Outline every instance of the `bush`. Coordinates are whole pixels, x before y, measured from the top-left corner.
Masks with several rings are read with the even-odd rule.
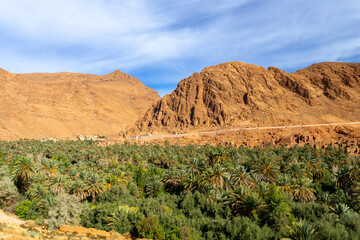
[[[156,240],[161,239],[165,239],[163,232],[157,218],[153,217],[143,217],[140,222],[137,226],[138,233],[140,237],[152,239]]]
[[[6,166],[2,166],[1,168],[0,166],[0,206],[4,207],[10,205],[10,204],[15,202],[19,195],[16,187],[9,177],[9,172],[7,167]]]
[[[81,204],[78,199],[74,197],[67,194],[61,194],[55,197],[55,204],[53,208],[49,210],[49,215],[48,226],[50,230],[56,229],[63,225],[80,225]]]
[[[174,228],[171,232],[171,233],[166,236],[166,239],[173,240],[194,240],[199,238],[199,235],[192,229],[188,227],[182,227],[178,228]]]
[[[291,202],[290,205],[291,206],[293,215],[297,217],[298,218],[315,221],[322,218],[325,214],[329,213],[329,209],[327,205],[320,203],[305,203],[307,204],[295,202]]]
[[[15,214],[21,218],[25,218],[26,219],[28,215],[29,210],[31,206],[31,201],[27,200],[24,200],[15,207]]]
[[[345,226],[339,223],[338,223],[334,225],[326,219],[323,220],[316,223],[318,224],[316,224],[318,231],[318,236],[317,234],[318,239],[324,239],[340,240],[349,239],[349,234]]]
[[[261,240],[262,239],[270,239],[274,237],[275,235],[273,231],[268,227],[266,225],[263,227],[258,226],[257,224],[253,222],[247,217],[240,216],[233,219],[231,224],[227,226],[227,231],[230,236],[230,239],[236,239],[240,240],[255,239]]]

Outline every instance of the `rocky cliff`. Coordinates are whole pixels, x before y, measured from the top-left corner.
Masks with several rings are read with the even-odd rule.
[[[151,107],[136,123],[127,133],[132,135],[156,132],[184,132],[203,129],[232,126],[286,125],[293,124],[340,122],[347,121],[360,121],[360,63],[324,63],[316,64],[293,73],[287,73],[275,67],[264,68],[259,66],[237,62],[230,62],[206,68],[202,71],[182,80],[171,94],[165,96]]]
[[[47,138],[73,138],[80,134],[91,135],[96,134],[109,136],[114,135],[136,121],[153,103],[160,98],[156,91],[147,87],[135,78],[119,71],[102,76],[77,73],[47,73],[13,74],[0,68],[0,140],[12,140],[24,138],[32,138],[36,139]]]

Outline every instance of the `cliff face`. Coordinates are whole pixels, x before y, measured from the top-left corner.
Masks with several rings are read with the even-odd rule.
[[[14,74],[0,68],[0,140],[12,140],[24,138],[33,138],[37,139],[53,137],[62,138],[73,138],[80,134],[96,134],[109,136],[114,135],[136,121],[154,102],[160,98],[156,91],[146,87],[137,79],[119,71],[102,76],[77,73],[48,73]]]
[[[270,67],[266,69],[262,67],[238,62],[230,62],[206,68],[201,73],[196,73],[180,82],[174,92],[165,96],[150,108],[127,133],[134,134],[157,132],[179,132],[223,126],[234,126],[281,125],[292,124],[355,121],[360,119],[360,63],[324,63],[316,64],[294,73],[287,73],[275,67]]]

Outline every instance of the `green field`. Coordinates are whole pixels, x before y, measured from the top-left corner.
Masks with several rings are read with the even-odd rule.
[[[15,142],[0,142],[0,205],[8,211],[13,211],[22,218],[35,220],[40,225],[46,218],[49,229],[55,229],[64,224],[91,227],[123,233],[130,232],[133,236],[158,239],[278,239],[287,237],[293,239],[360,239],[360,157],[346,154],[342,149],[329,147],[323,151],[308,146],[288,148],[258,148],[187,145],[183,147],[178,145],[133,145],[129,144],[100,147],[91,141],[44,142],[23,140]]]

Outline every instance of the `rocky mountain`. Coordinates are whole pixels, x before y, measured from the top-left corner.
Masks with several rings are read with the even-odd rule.
[[[261,126],[340,122],[360,120],[360,63],[319,63],[293,73],[287,73],[275,67],[264,68],[259,66],[237,62],[230,62],[206,68],[202,71],[182,80],[174,91],[157,102],[127,131],[127,135],[133,135],[158,132],[186,132],[205,129],[234,126]]]
[[[47,73],[13,74],[0,68],[0,140],[11,140],[25,138],[33,138],[38,139],[54,137],[59,138],[73,138],[80,134],[89,135],[97,134],[109,136],[114,135],[136,121],[154,102],[160,98],[156,91],[147,87],[137,79],[119,71],[102,76],[88,74],[61,72],[63,73]]]

